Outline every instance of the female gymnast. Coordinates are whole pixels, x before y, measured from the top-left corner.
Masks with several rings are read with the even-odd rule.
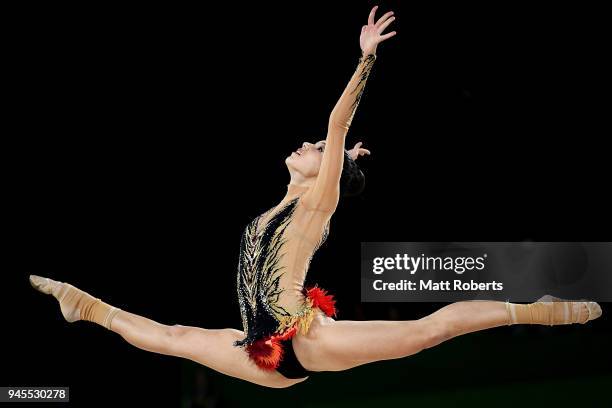
[[[411,321],[358,321],[336,320],[335,299],[320,287],[303,287],[312,256],[328,236],[330,221],[341,196],[358,194],[363,188],[363,175],[355,163],[359,156],[371,153],[358,143],[350,150],[345,150],[345,138],[374,62],[378,44],[394,36],[396,32],[382,33],[395,19],[391,10],[375,21],[375,6],[361,30],[360,40],[361,54],[357,68],[330,115],[326,140],[304,144],[284,160],[291,176],[286,195],[278,205],[255,218],[245,229],[241,239],[237,278],[237,288],[243,329],[209,329],[179,325],[165,325],[107,304],[70,284],[30,274],[30,282],[37,290],[54,296],[59,302],[62,314],[68,322],[82,320],[94,322],[120,335],[129,343],[143,350],[189,359],[225,374],[271,388],[285,388],[303,381],[316,372],[345,370],[368,363],[409,356],[463,334],[510,324],[543,324],[550,325],[583,323],[601,316],[601,309],[596,302],[565,301],[548,296],[528,305],[496,301],[463,301],[450,304],[423,318]]]

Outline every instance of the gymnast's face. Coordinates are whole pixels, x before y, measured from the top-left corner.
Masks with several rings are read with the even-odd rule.
[[[325,140],[321,140],[314,144],[306,142],[303,143],[302,147],[298,149],[286,158],[285,162],[289,169],[299,172],[304,178],[316,177],[318,174],[326,144]]]

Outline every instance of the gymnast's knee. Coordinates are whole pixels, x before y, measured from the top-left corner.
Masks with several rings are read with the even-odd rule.
[[[452,331],[450,326],[440,319],[431,318],[427,317],[420,320],[424,323],[424,349],[431,348],[438,345],[443,342],[452,338]]]
[[[187,334],[193,329],[189,326],[185,326],[178,324],[174,324],[176,325],[170,325],[166,326],[165,334],[169,337],[175,339],[182,338]]]

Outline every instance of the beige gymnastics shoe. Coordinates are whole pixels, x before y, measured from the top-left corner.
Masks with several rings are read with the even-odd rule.
[[[549,295],[545,295],[533,303],[527,304],[517,304],[506,302],[506,306],[508,313],[508,324],[535,324],[550,325],[573,324],[575,323],[584,324],[601,316],[602,312],[601,308],[598,303],[589,301],[569,301]]]

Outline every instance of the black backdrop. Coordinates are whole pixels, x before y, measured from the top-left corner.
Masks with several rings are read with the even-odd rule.
[[[136,349],[116,335],[90,323],[65,324],[54,300],[32,290],[26,278],[30,272],[69,282],[114,305],[167,324],[241,328],[234,286],[240,233],[248,221],[282,199],[289,179],[283,159],[303,143],[324,139],[328,115],[358,63],[360,29],[374,3],[365,1],[223,4],[191,9],[178,7],[106,8],[33,8],[11,14],[9,85],[15,86],[7,107],[5,197],[9,204],[6,252],[11,262],[7,276],[3,359],[1,385],[70,385],[73,407],[118,401],[176,407],[193,399],[194,364]],[[397,36],[379,46],[377,59],[347,139],[348,146],[360,140],[373,154],[361,161],[368,184],[362,197],[341,202],[327,242],[316,255],[307,279],[335,292],[343,319],[414,319],[436,310],[441,304],[381,304],[359,303],[359,250],[361,241],[609,240],[608,111],[609,84],[601,10],[513,3],[500,6],[431,4],[425,7],[405,2],[381,1],[379,16],[391,8],[396,14]],[[475,339],[501,350],[511,349],[515,336],[524,336],[524,350],[510,367],[487,366],[502,385],[508,369],[517,378],[555,378],[553,353],[534,363],[542,336],[565,353],[579,352],[561,347],[563,336],[579,336],[582,357],[565,364],[578,378],[586,373],[605,373],[611,352],[593,347],[611,334],[606,303],[603,318],[584,327],[505,327],[452,340],[465,345]],[[300,393],[340,399],[333,391],[308,382],[284,391],[245,389],[271,401],[275,391],[298,402]],[[375,368],[364,367],[325,378],[345,388]],[[482,354],[459,375],[471,379],[492,357]],[[383,375],[366,385],[375,397],[390,389]],[[435,377],[441,389],[455,381],[442,362]],[[232,405],[221,391],[204,406]],[[222,379],[204,368],[212,383],[239,380]],[[410,362],[376,363],[381,368]]]

